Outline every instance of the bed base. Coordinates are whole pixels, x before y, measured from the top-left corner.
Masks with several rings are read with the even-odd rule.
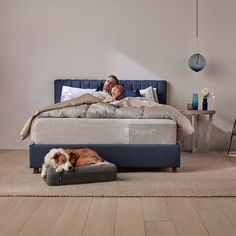
[[[33,144],[29,146],[30,156],[29,154],[30,162],[30,168],[33,168],[33,173],[39,173],[39,167],[40,169],[44,160],[44,156],[48,153],[50,149],[55,148],[73,149],[78,148],[91,148],[97,151],[103,158],[109,162],[113,163],[119,168],[172,168],[172,172],[177,172],[177,168],[180,167],[180,146],[177,144],[112,144],[80,144],[76,145],[66,144]]]

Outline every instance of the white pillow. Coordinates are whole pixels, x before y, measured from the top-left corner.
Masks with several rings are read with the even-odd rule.
[[[154,101],[153,89],[151,85],[150,87],[149,87],[145,89],[139,90],[139,91],[142,96],[143,97],[148,100]]]
[[[154,101],[158,103],[158,100],[156,92],[156,88],[154,88],[151,86],[147,88],[142,90],[139,90],[140,94],[146,99],[152,101]]]
[[[153,93],[155,102],[158,103],[159,103],[158,97],[157,94],[157,88],[153,88]]]
[[[85,94],[92,94],[93,91],[96,91],[96,89],[86,89],[78,88],[67,86],[62,86],[61,101],[61,102],[77,97],[81,96]]]

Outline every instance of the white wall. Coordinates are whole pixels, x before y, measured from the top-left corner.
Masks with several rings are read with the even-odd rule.
[[[190,55],[194,53],[196,48],[195,29],[195,0],[119,0],[98,0],[0,0],[0,105],[1,109],[0,124],[0,148],[26,148],[30,141],[20,142],[19,132],[29,116],[38,109],[53,102],[53,80],[59,78],[104,78],[111,73],[117,75],[121,79],[163,79],[169,81],[169,103],[181,109],[185,108],[187,103],[191,102],[192,92],[200,92],[203,87],[208,87],[216,93],[216,100],[209,100],[210,108],[215,108],[217,113],[214,119],[215,125],[212,138],[212,148],[220,149],[225,147],[228,140],[228,132],[231,128],[235,116],[236,100],[234,94],[236,82],[235,58],[236,52],[236,27],[235,0],[200,0],[199,19],[199,49],[207,61],[207,66],[202,72],[196,73],[190,70],[187,65],[187,61]]]

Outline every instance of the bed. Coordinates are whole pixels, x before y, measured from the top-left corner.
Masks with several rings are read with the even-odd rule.
[[[43,119],[37,119],[32,126],[31,130],[35,129],[31,137],[33,143],[29,147],[29,159],[30,168],[33,168],[35,173],[39,172],[46,154],[52,148],[76,148],[87,147],[95,150],[108,161],[115,164],[119,168],[172,168],[172,172],[176,172],[177,168],[180,167],[180,147],[177,142],[176,133],[177,127],[174,121],[167,120],[159,121],[156,119],[147,119],[147,125],[144,120],[120,119],[113,120],[111,119],[75,119],[69,118],[65,119],[53,118],[49,118],[47,122]],[[138,89],[144,89],[150,86],[156,89],[157,96],[160,104],[167,104],[167,82],[162,80],[120,80],[119,83],[127,89],[137,90]],[[69,86],[77,88],[89,88],[97,89],[104,80],[72,80],[67,79],[63,80],[54,80],[54,103],[60,102],[62,89],[62,86]],[[116,139],[107,137],[103,139],[96,136],[99,132],[95,130],[99,127],[103,126],[103,130],[108,130]],[[67,125],[68,129],[73,130],[73,136],[66,134],[64,139],[61,138],[60,132],[65,132],[59,129]],[[114,121],[116,129],[112,130],[110,123]],[[122,138],[128,133],[129,139]],[[46,132],[41,132],[43,126]],[[94,127],[88,132],[88,127]],[[147,130],[140,133],[138,130]],[[152,134],[150,130],[155,130]],[[105,137],[104,134],[99,137]],[[139,133],[141,137],[137,138]],[[97,125],[92,124],[97,122]],[[87,132],[87,137],[84,136]],[[156,135],[152,136],[153,133]]]

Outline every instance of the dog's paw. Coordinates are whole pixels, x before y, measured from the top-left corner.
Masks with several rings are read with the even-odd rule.
[[[57,167],[55,171],[57,173],[62,173],[63,172],[63,168],[61,167]]]
[[[46,165],[44,164],[43,163],[41,173],[41,177],[44,178],[46,177]]]
[[[41,173],[41,177],[44,178],[46,178],[46,174]]]

